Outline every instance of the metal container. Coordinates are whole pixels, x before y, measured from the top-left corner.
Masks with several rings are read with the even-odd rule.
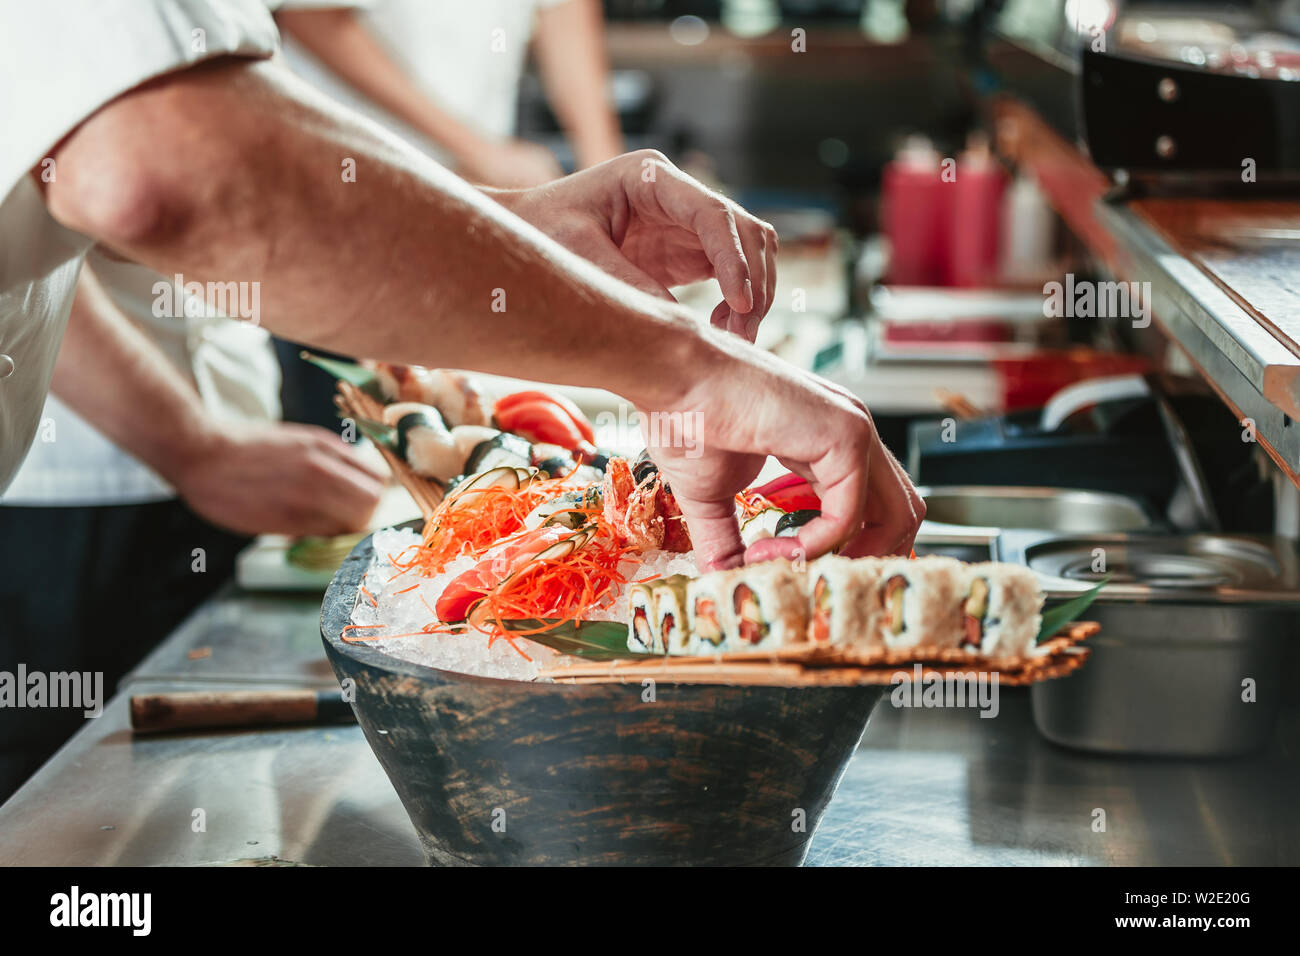
[[[1102,624],[1102,633],[1088,642],[1093,651],[1087,666],[1066,678],[1035,684],[1031,691],[1034,720],[1041,734],[1057,744],[1095,752],[1196,757],[1224,756],[1254,750],[1268,741],[1286,686],[1281,677],[1286,651],[1294,638],[1300,607],[1300,570],[1293,544],[1279,538],[1218,535],[1098,535],[1069,537],[1009,532],[999,540],[1000,558],[1025,564],[1037,572],[1049,597],[1070,597],[1110,574],[1111,581],[1085,616]]]
[[[884,690],[879,686],[810,688],[657,684],[651,701],[643,685],[529,683],[469,676],[407,662],[365,645],[341,640],[373,553],[369,537],[351,553],[332,580],[322,608],[321,634],[337,678],[353,680],[356,718],[415,827],[429,861],[434,864],[543,865],[576,864],[798,864]]]
[[[937,486],[918,489],[927,506],[927,523],[1005,529],[1034,529],[1070,533],[1124,532],[1149,528],[1154,522],[1138,500],[1120,494],[1045,487],[984,486]]]

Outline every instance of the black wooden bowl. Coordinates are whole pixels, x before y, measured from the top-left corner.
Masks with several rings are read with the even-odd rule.
[[[320,622],[325,647],[337,677],[355,681],[353,711],[416,828],[431,864],[798,864],[883,691],[881,687],[792,688],[659,684],[650,692],[640,685],[531,683],[468,676],[401,661],[365,644],[341,640],[373,553],[368,537],[346,558],[326,593]]]

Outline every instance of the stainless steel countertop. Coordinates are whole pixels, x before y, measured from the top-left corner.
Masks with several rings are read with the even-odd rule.
[[[125,694],[136,690],[189,689],[261,682],[290,686],[333,683],[317,631],[319,600],[304,596],[248,594],[231,590],[208,602],[137,668],[99,718],[88,724],[0,809],[0,865],[149,865],[216,863],[269,858],[318,865],[414,865],[424,862],[415,833],[358,727],[345,726],[133,738],[129,730]],[[1186,761],[1088,756],[1058,748],[1036,735],[1025,690],[1003,689],[999,717],[985,720],[972,711],[896,709],[883,699],[811,846],[808,863],[818,865],[893,865],[1300,864],[1300,706],[1289,700],[1267,751],[1228,761]],[[1107,832],[1092,831],[1096,808],[1106,810]],[[188,656],[207,647],[211,656]],[[206,829],[195,827],[199,809]]]

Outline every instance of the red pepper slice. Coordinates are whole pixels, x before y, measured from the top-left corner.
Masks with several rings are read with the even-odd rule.
[[[755,490],[774,506],[786,512],[801,510],[821,510],[821,499],[815,494],[807,481],[801,477],[792,473],[787,473]]]
[[[545,402],[555,405],[569,418],[585,441],[594,444],[595,440],[594,430],[591,423],[575,403],[566,397],[559,395],[554,395],[538,390],[526,390],[505,396],[498,400],[494,407],[494,415],[499,420],[502,413],[508,413],[516,406],[538,402]]]
[[[531,442],[557,445],[572,451],[588,445],[581,432],[560,406],[550,402],[536,401],[517,404],[495,413],[497,424],[501,429],[522,436]]]
[[[560,526],[546,526],[520,536],[487,551],[476,565],[456,577],[446,586],[436,602],[435,611],[439,620],[445,623],[456,623],[466,620],[475,605],[490,591],[548,548],[574,533],[571,529]]]

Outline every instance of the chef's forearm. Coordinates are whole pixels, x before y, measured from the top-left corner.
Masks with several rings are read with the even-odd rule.
[[[169,480],[188,459],[201,453],[214,436],[214,426],[195,390],[151,340],[122,315],[88,270],[83,270],[54,373],[52,389],[57,396],[106,437]]]
[[[604,36],[601,10],[597,0],[569,0],[565,3],[540,10],[534,43],[538,62],[551,106],[567,133],[581,167],[592,166],[623,152],[623,140],[608,91],[609,67],[603,41]]]
[[[355,355],[522,375],[558,382],[609,387],[638,402],[653,403],[683,393],[716,351],[676,306],[636,292],[568,252],[414,149],[364,120],[346,113],[273,64],[227,61],[169,76],[116,100],[78,128],[55,152],[60,176],[44,188],[55,218],[166,274],[181,273],[187,281],[258,281],[263,324],[286,337]]]

